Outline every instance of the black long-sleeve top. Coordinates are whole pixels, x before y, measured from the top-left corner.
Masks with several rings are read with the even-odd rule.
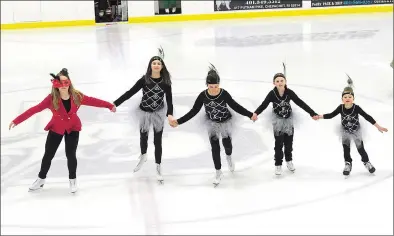
[[[341,123],[344,130],[350,133],[352,133],[358,130],[360,126],[359,118],[359,114],[362,116],[369,122],[373,125],[377,122],[359,106],[355,104],[351,107],[352,108],[347,109],[344,104],[340,104],[332,113],[322,115],[324,119],[331,119],[339,114],[341,114]]]
[[[268,93],[265,99],[260,106],[256,109],[255,113],[258,115],[266,109],[271,102],[272,102],[273,106],[273,110],[276,115],[282,118],[289,118],[292,112],[292,109],[290,103],[291,100],[301,108],[312,116],[318,115],[306,104],[306,103],[299,98],[293,90],[286,88],[284,92],[283,96],[280,96],[278,91],[276,87]]]
[[[214,96],[209,95],[207,90],[202,91],[197,98],[191,110],[186,114],[182,117],[177,120],[178,124],[182,124],[193,118],[201,109],[204,104],[206,114],[208,118],[212,121],[219,123],[224,122],[231,118],[232,115],[226,106],[229,105],[233,110],[242,115],[251,118],[254,114],[237,103],[227,91],[222,88],[218,95]]]
[[[67,112],[68,113],[71,109],[71,96],[70,98],[66,100],[62,99],[62,102]]]
[[[114,105],[117,107],[125,101],[129,99],[139,91],[142,89],[143,94],[140,105],[141,110],[148,112],[152,112],[160,109],[164,107],[164,96],[166,97],[167,107],[167,115],[173,115],[172,90],[171,85],[165,84],[162,78],[154,79],[150,78],[150,83],[146,83],[145,77],[144,76],[137,81],[135,85],[116,100],[114,101]]]

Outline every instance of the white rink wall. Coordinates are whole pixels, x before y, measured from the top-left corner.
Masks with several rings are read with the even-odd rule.
[[[7,24],[31,22],[50,22],[88,20],[95,20],[94,1],[1,1],[1,20],[2,24]],[[218,14],[223,14],[234,13],[234,11],[220,12],[214,12],[214,0],[210,1],[182,1],[182,15],[195,14],[209,14],[213,13]],[[154,9],[155,1],[128,1],[128,7],[129,17],[155,16]],[[303,1],[303,5],[302,9],[311,9],[311,0],[307,1]],[[290,9],[266,9],[263,11],[278,11],[295,10],[301,8],[294,8]],[[356,6],[359,7],[370,7],[371,5],[367,5],[365,6]],[[259,10],[251,10],[251,12],[261,11]],[[374,6],[383,6],[381,5],[372,5]],[[238,12],[246,12],[244,11],[235,11]]]
[[[2,24],[20,23],[27,22],[46,22],[61,21],[84,20],[95,19],[94,5],[94,1],[1,1],[1,20]]]

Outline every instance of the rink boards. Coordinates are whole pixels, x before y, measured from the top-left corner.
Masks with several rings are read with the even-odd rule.
[[[182,1],[182,14],[155,15],[155,1],[128,1],[128,23],[176,22],[185,21],[217,20],[250,18],[304,16],[342,14],[393,12],[393,0],[368,0],[338,1],[316,0],[309,1],[277,0],[229,1],[218,1],[225,5],[225,2],[229,2],[230,9],[221,10],[216,8],[221,4],[214,1]],[[22,3],[16,1],[2,2],[2,19],[1,30],[35,28],[63,27],[68,26],[82,26],[95,25],[95,17],[93,5],[90,1],[75,2],[71,5],[65,2],[36,1],[38,10],[37,17],[32,20],[28,19],[20,20],[16,19],[16,15],[17,5]],[[22,8],[22,16],[25,7],[19,7],[19,12]],[[63,14],[68,11],[67,15]]]

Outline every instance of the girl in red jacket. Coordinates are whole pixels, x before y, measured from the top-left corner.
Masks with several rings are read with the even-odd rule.
[[[52,92],[44,100],[37,105],[27,110],[12,121],[9,126],[10,129],[26,120],[35,114],[42,111],[47,108],[51,110],[53,116],[45,128],[48,134],[45,146],[45,152],[42,160],[41,167],[38,178],[28,190],[32,191],[40,189],[44,186],[47,174],[50,168],[51,162],[62,140],[63,136],[65,137],[65,148],[69,173],[70,190],[74,194],[77,190],[76,177],[77,163],[76,152],[79,139],[79,131],[81,131],[82,124],[77,114],[78,109],[82,105],[92,106],[96,107],[107,108],[114,112],[116,111],[115,106],[108,102],[95,98],[87,96],[76,90],[71,83],[68,71],[64,67],[56,76],[52,73]]]

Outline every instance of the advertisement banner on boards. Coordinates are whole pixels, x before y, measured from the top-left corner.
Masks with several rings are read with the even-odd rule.
[[[393,0],[311,0],[311,7],[327,7],[346,6],[359,6],[368,5],[387,4],[393,4]]]
[[[302,0],[249,0],[245,1],[241,0],[214,0],[214,10],[217,11],[226,11],[249,10],[256,10],[275,9],[298,8],[302,8]]]

